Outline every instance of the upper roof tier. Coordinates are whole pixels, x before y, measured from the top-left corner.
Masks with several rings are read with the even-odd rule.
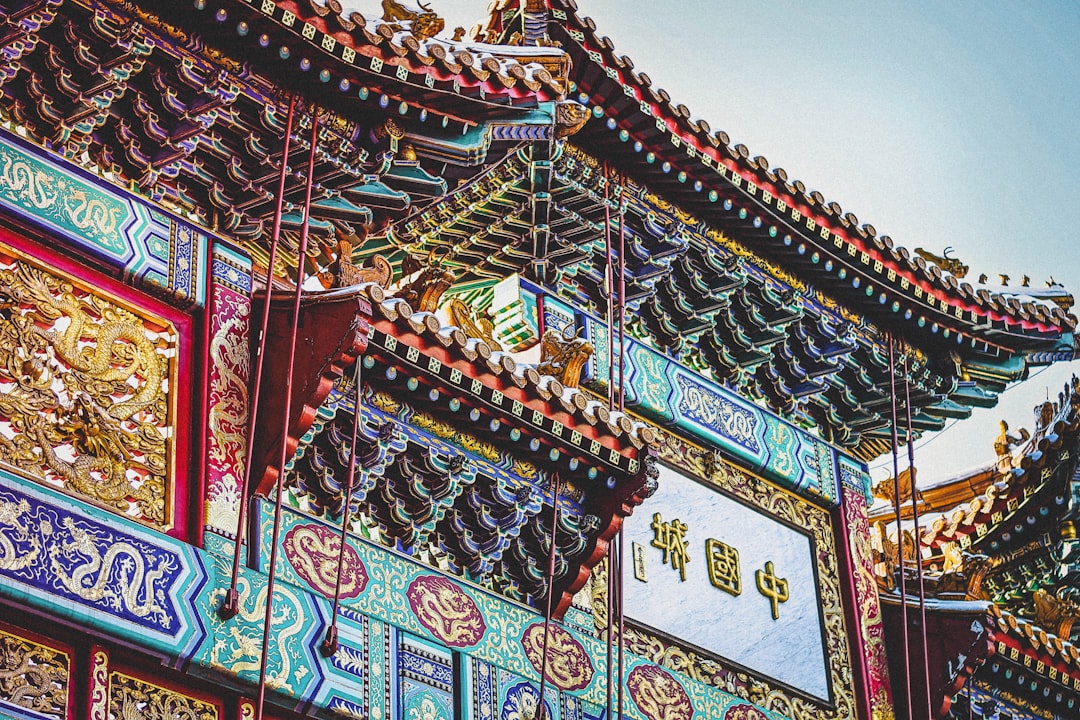
[[[566,3],[500,4],[481,41],[447,40],[430,15],[389,3],[386,18],[361,17],[333,2],[228,0],[191,6],[153,0],[134,3],[37,0],[0,0],[5,17],[0,28],[0,119],[26,138],[244,244],[258,264],[266,262],[290,97],[299,97],[286,173],[280,279],[295,260],[307,161],[314,137],[312,225],[314,262],[323,269],[336,261],[335,227],[354,240],[353,261],[382,253],[396,268],[408,254],[431,255],[458,274],[453,293],[488,293],[503,277],[520,272],[587,311],[603,315],[607,248],[625,240],[627,330],[640,341],[796,422],[823,428],[822,435],[868,458],[888,444],[888,336],[897,337],[910,365],[916,431],[931,429],[986,404],[1031,366],[1074,356],[1072,297],[1062,289],[972,287],[940,267],[901,248],[738,145],[673,102]],[[318,108],[319,128],[313,133],[311,108]]]
[[[1070,332],[1077,322],[1067,311],[1074,299],[1058,285],[1045,289],[999,287],[964,282],[967,268],[954,259],[910,252],[814,190],[760,156],[754,156],[743,144],[733,144],[725,131],[713,131],[705,120],[693,118],[689,109],[653,83],[647,73],[637,71],[631,59],[616,52],[612,39],[599,35],[592,19],[578,15],[574,0],[550,0],[546,35],[569,53],[573,64],[570,75],[577,101],[591,106],[595,119],[573,141],[610,159],[613,165],[663,193],[689,211],[706,219],[722,218],[727,227],[737,215],[763,252],[782,256],[812,274],[811,255],[797,243],[779,242],[787,230],[829,255],[843,257],[886,289],[954,315],[958,308],[974,327],[991,322],[988,336],[1009,332]],[[519,25],[516,0],[498,3],[487,25],[488,37],[507,39]],[[843,294],[861,298],[854,305],[868,305],[862,291]],[[543,12],[531,6],[543,3],[526,3],[526,16]],[[624,150],[612,154],[609,150],[621,144]]]

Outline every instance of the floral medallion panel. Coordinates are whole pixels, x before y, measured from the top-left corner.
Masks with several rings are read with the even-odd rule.
[[[156,300],[141,296],[106,278],[72,274],[61,257],[46,263],[32,246],[18,247],[0,242],[0,462],[25,476],[162,531],[182,530],[186,504],[174,480],[188,430],[175,421],[186,408],[178,405],[183,338],[190,321]]]

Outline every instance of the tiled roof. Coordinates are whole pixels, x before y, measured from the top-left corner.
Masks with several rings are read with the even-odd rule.
[[[611,39],[597,34],[597,26],[590,18],[578,16],[575,0],[553,0],[550,27],[576,61],[571,77],[583,91],[580,101],[600,103],[608,112],[609,128],[626,132],[673,166],[667,174],[674,179],[683,170],[682,184],[671,184],[672,192],[684,194],[699,205],[713,187],[726,186],[740,191],[751,205],[762,207],[776,219],[792,227],[825,250],[843,256],[881,284],[933,308],[940,304],[946,314],[960,316],[972,326],[990,322],[1003,331],[1010,324],[1035,332],[1073,330],[1077,319],[1061,308],[1010,291],[995,292],[975,287],[902,248],[835,202],[829,201],[761,156],[754,156],[743,144],[733,144],[725,131],[713,131],[706,121],[693,118],[685,105],[675,102],[665,90],[655,87],[647,73],[637,71],[629,57],[617,54]],[[610,81],[620,87],[613,94],[604,91],[602,86]],[[582,66],[583,62],[602,70],[598,73]]]

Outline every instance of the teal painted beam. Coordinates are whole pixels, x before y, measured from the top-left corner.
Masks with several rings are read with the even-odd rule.
[[[204,305],[206,296],[209,237],[194,225],[0,128],[0,213],[6,213],[19,220],[35,224],[57,239],[67,243],[71,251],[93,260],[125,278],[127,282],[183,308]]]

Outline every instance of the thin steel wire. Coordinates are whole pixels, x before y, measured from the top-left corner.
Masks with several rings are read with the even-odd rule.
[[[225,619],[235,616],[239,610],[237,587],[247,513],[253,458],[252,448],[254,444],[268,327],[273,270],[280,241],[283,204],[291,137],[293,129],[296,101],[296,95],[291,93],[288,111],[271,239],[269,259],[266,271],[265,296],[258,340],[256,344],[256,355],[250,397],[247,439],[242,483],[239,499],[237,526],[230,585],[218,613]]]
[[[312,107],[312,119],[311,147],[308,159],[302,225],[297,260],[297,277],[292,312],[289,355],[284,393],[284,405],[282,419],[282,432],[277,469],[276,495],[273,527],[270,546],[269,570],[260,659],[258,694],[255,720],[262,720],[265,700],[267,659],[267,650],[272,619],[273,601],[284,488],[284,479],[288,445],[288,428],[291,406],[294,367],[299,326],[300,303],[303,292],[303,259],[306,255],[308,240],[312,184],[318,136],[318,107]]]

